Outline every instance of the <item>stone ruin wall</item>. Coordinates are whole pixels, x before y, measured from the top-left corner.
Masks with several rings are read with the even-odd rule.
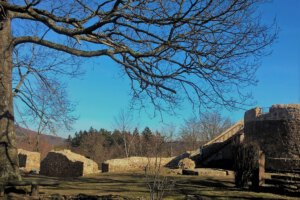
[[[246,142],[257,142],[262,150],[266,156],[266,168],[274,170],[281,170],[300,169],[300,104],[291,104],[283,105],[277,104],[279,105],[274,105],[270,108],[268,113],[263,113],[261,108],[256,108],[249,110],[245,113],[244,119],[245,125],[244,129]]]
[[[41,169],[40,173],[41,175],[57,177],[76,177],[83,176],[83,163],[81,162],[70,162],[68,158],[65,156],[61,155],[51,152],[49,152],[45,159],[41,162]]]
[[[273,120],[292,120],[292,121],[296,120],[300,120],[300,104],[274,104],[276,105],[272,105],[269,109],[269,112],[265,113],[264,113],[262,108],[257,107],[253,109],[249,110],[245,112],[244,120],[245,124],[247,122],[254,121]]]
[[[154,168],[156,164],[157,165],[164,166],[172,160],[175,158],[173,157],[163,158],[159,158],[151,157],[153,158],[141,157],[130,157],[126,158],[118,159],[113,159],[105,161],[102,165],[102,172],[129,172],[140,171],[144,171],[146,167]]]
[[[39,152],[35,152],[27,151],[22,149],[18,149],[18,153],[19,165],[20,169],[25,171],[26,172],[34,171],[39,172],[40,170],[40,158],[41,156]]]
[[[59,177],[75,177],[84,176],[90,174],[98,173],[99,172],[97,163],[92,160],[78,154],[73,153],[69,150],[62,150],[60,151],[53,151],[49,152],[45,159],[41,162],[41,167],[40,174],[48,176]]]

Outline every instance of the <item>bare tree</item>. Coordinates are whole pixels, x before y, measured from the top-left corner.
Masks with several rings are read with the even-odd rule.
[[[194,150],[198,148],[201,142],[202,143],[208,141],[220,134],[231,126],[232,124],[231,120],[227,117],[222,117],[222,115],[217,111],[214,111],[210,112],[203,113],[198,117],[192,117],[187,120],[185,120],[185,124],[181,127],[181,129],[180,133],[183,141],[184,141],[186,148],[186,150]]]
[[[183,143],[184,141],[185,150],[194,150],[198,148],[199,147],[199,143],[201,140],[201,134],[200,125],[198,120],[196,117],[192,117],[186,120],[185,119],[185,123],[181,128],[180,133]]]
[[[168,152],[168,156],[171,157],[173,156],[173,146],[174,138],[176,127],[172,122],[171,124],[167,124],[164,126],[162,128],[161,132],[164,137],[165,142],[170,145],[167,145],[165,146],[169,146]]]
[[[145,168],[145,172],[146,182],[149,190],[150,200],[160,200],[164,199],[164,197],[169,190],[173,188],[175,182],[168,177],[164,175],[163,174],[163,170],[164,166],[162,164],[163,147],[165,144],[165,138],[161,136],[157,131],[155,135],[156,136],[151,137],[151,148],[147,148],[147,150],[146,154],[148,159],[148,163],[146,167]],[[170,128],[171,131],[174,128]]]
[[[13,54],[13,87],[14,89],[13,94],[15,98],[15,106],[17,118],[16,122],[28,128],[28,123],[32,125],[31,128],[37,130],[36,147],[35,151],[39,151],[39,137],[41,133],[47,133],[56,134],[58,130],[70,130],[72,125],[76,118],[70,114],[74,111],[74,107],[67,97],[66,86],[61,82],[61,78],[65,75],[69,77],[75,77],[79,73],[78,66],[78,59],[76,63],[68,57],[63,57],[55,51],[44,49],[35,44],[33,44],[28,47],[29,51],[22,45],[15,48]],[[61,65],[66,62],[70,65],[70,70],[64,70],[64,74],[58,71],[63,71]],[[52,56],[48,58],[50,54]]]
[[[134,139],[134,135],[130,136],[129,134],[132,128],[133,118],[132,114],[128,111],[125,111],[123,108],[119,113],[117,117],[114,118],[115,122],[115,127],[119,130],[121,131],[123,139],[124,144],[124,148],[125,154],[127,158],[130,156],[130,148],[132,143]]]
[[[34,108],[28,108],[23,110],[17,109],[19,111],[19,115],[22,116],[22,124],[30,122],[32,124],[36,125],[35,129],[37,132],[37,139],[36,150],[39,151],[39,138],[40,134],[45,133],[57,134],[58,130],[61,131],[66,130],[70,130],[73,123],[77,118],[71,115],[74,108],[67,98],[67,93],[66,95],[65,89],[60,83],[56,82],[51,82],[51,84],[48,82],[51,85],[45,85],[44,83],[40,83],[35,89],[31,88],[28,88],[31,106]],[[21,99],[25,101],[28,99]]]
[[[17,152],[15,146],[14,114],[13,109],[13,92],[19,94],[19,90],[14,90],[12,85],[13,73],[13,50],[21,45],[38,44],[43,48],[47,48],[81,57],[95,57],[106,56],[119,64],[131,81],[132,95],[138,100],[148,97],[153,105],[160,110],[172,108],[185,96],[193,103],[208,107],[214,105],[237,106],[244,101],[245,97],[241,92],[244,87],[255,82],[254,77],[258,59],[265,53],[264,49],[273,42],[275,35],[270,27],[263,25],[254,11],[260,0],[176,0],[172,1],[152,0],[133,1],[129,0],[105,0],[100,2],[92,0],[57,1],[39,0],[0,0],[0,58],[1,62],[0,71],[0,155],[1,170],[0,177],[14,177],[18,176]],[[70,68],[66,66],[60,70],[54,66],[53,71],[63,73]],[[241,95],[236,99],[231,95],[234,91]],[[168,106],[164,108],[165,102],[169,102]]]
[[[223,132],[227,129],[232,125],[231,119],[227,117],[223,117],[218,111],[214,111],[212,112],[207,112],[200,115],[199,124],[200,131],[201,135],[201,139],[205,141],[208,141],[212,139]]]

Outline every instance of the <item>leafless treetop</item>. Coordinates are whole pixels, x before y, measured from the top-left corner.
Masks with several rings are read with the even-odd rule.
[[[261,2],[260,0],[142,0],[109,0],[103,1],[81,0],[53,0],[1,0],[0,5],[2,16],[26,23],[39,25],[40,29],[31,33],[27,30],[14,27],[14,37],[12,45],[16,46],[27,43],[32,43],[77,56],[88,57],[107,56],[119,64],[124,72],[131,79],[132,95],[139,100],[147,96],[156,108],[163,109],[162,105],[167,101],[173,106],[186,98],[194,104],[208,107],[216,105],[235,107],[244,103],[247,96],[241,90],[246,86],[255,83],[254,73],[257,67],[259,58],[266,53],[265,48],[271,44],[276,36],[273,26],[266,26],[261,23],[260,18],[256,11]],[[237,98],[233,93],[238,94]]]

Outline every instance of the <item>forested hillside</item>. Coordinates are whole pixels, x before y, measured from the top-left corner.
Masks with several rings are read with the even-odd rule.
[[[50,151],[56,147],[59,146],[65,145],[65,143],[66,139],[57,136],[51,135],[39,134],[36,132],[29,129],[23,128],[19,126],[16,126],[16,133],[17,147],[23,149],[30,151],[37,151],[41,153],[41,157],[44,158],[47,154]]]

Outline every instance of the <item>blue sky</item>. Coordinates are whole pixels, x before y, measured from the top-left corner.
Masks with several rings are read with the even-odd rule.
[[[258,82],[257,86],[248,88],[253,95],[255,103],[249,109],[256,106],[265,107],[269,107],[274,104],[300,103],[300,11],[300,0],[276,0],[271,3],[266,4],[259,8],[266,23],[271,23],[275,16],[279,30],[279,34],[278,39],[272,47],[272,54],[263,58],[260,67],[257,72],[257,76]],[[70,132],[71,135],[76,131],[87,129],[92,126],[97,129],[104,128],[111,130],[114,128],[114,117],[118,115],[119,111],[127,108],[130,98],[129,96],[130,88],[128,80],[122,76],[121,72],[115,63],[105,58],[98,60],[88,60],[83,66],[86,70],[86,74],[78,79],[73,79],[68,82],[68,91],[70,99],[77,104],[75,115],[79,116],[78,120],[74,125],[74,131]],[[135,112],[133,125],[142,129],[146,126],[159,130],[163,125],[173,123],[178,129],[183,123],[184,119],[188,118],[192,115],[192,111],[189,105],[183,105],[186,109],[178,111],[178,115],[174,116],[164,114],[162,123],[160,117],[153,118],[153,111],[149,108],[147,111]],[[235,111],[223,111],[224,116],[229,116],[234,122],[243,118],[244,109]],[[67,133],[63,133],[62,136],[66,137]]]

